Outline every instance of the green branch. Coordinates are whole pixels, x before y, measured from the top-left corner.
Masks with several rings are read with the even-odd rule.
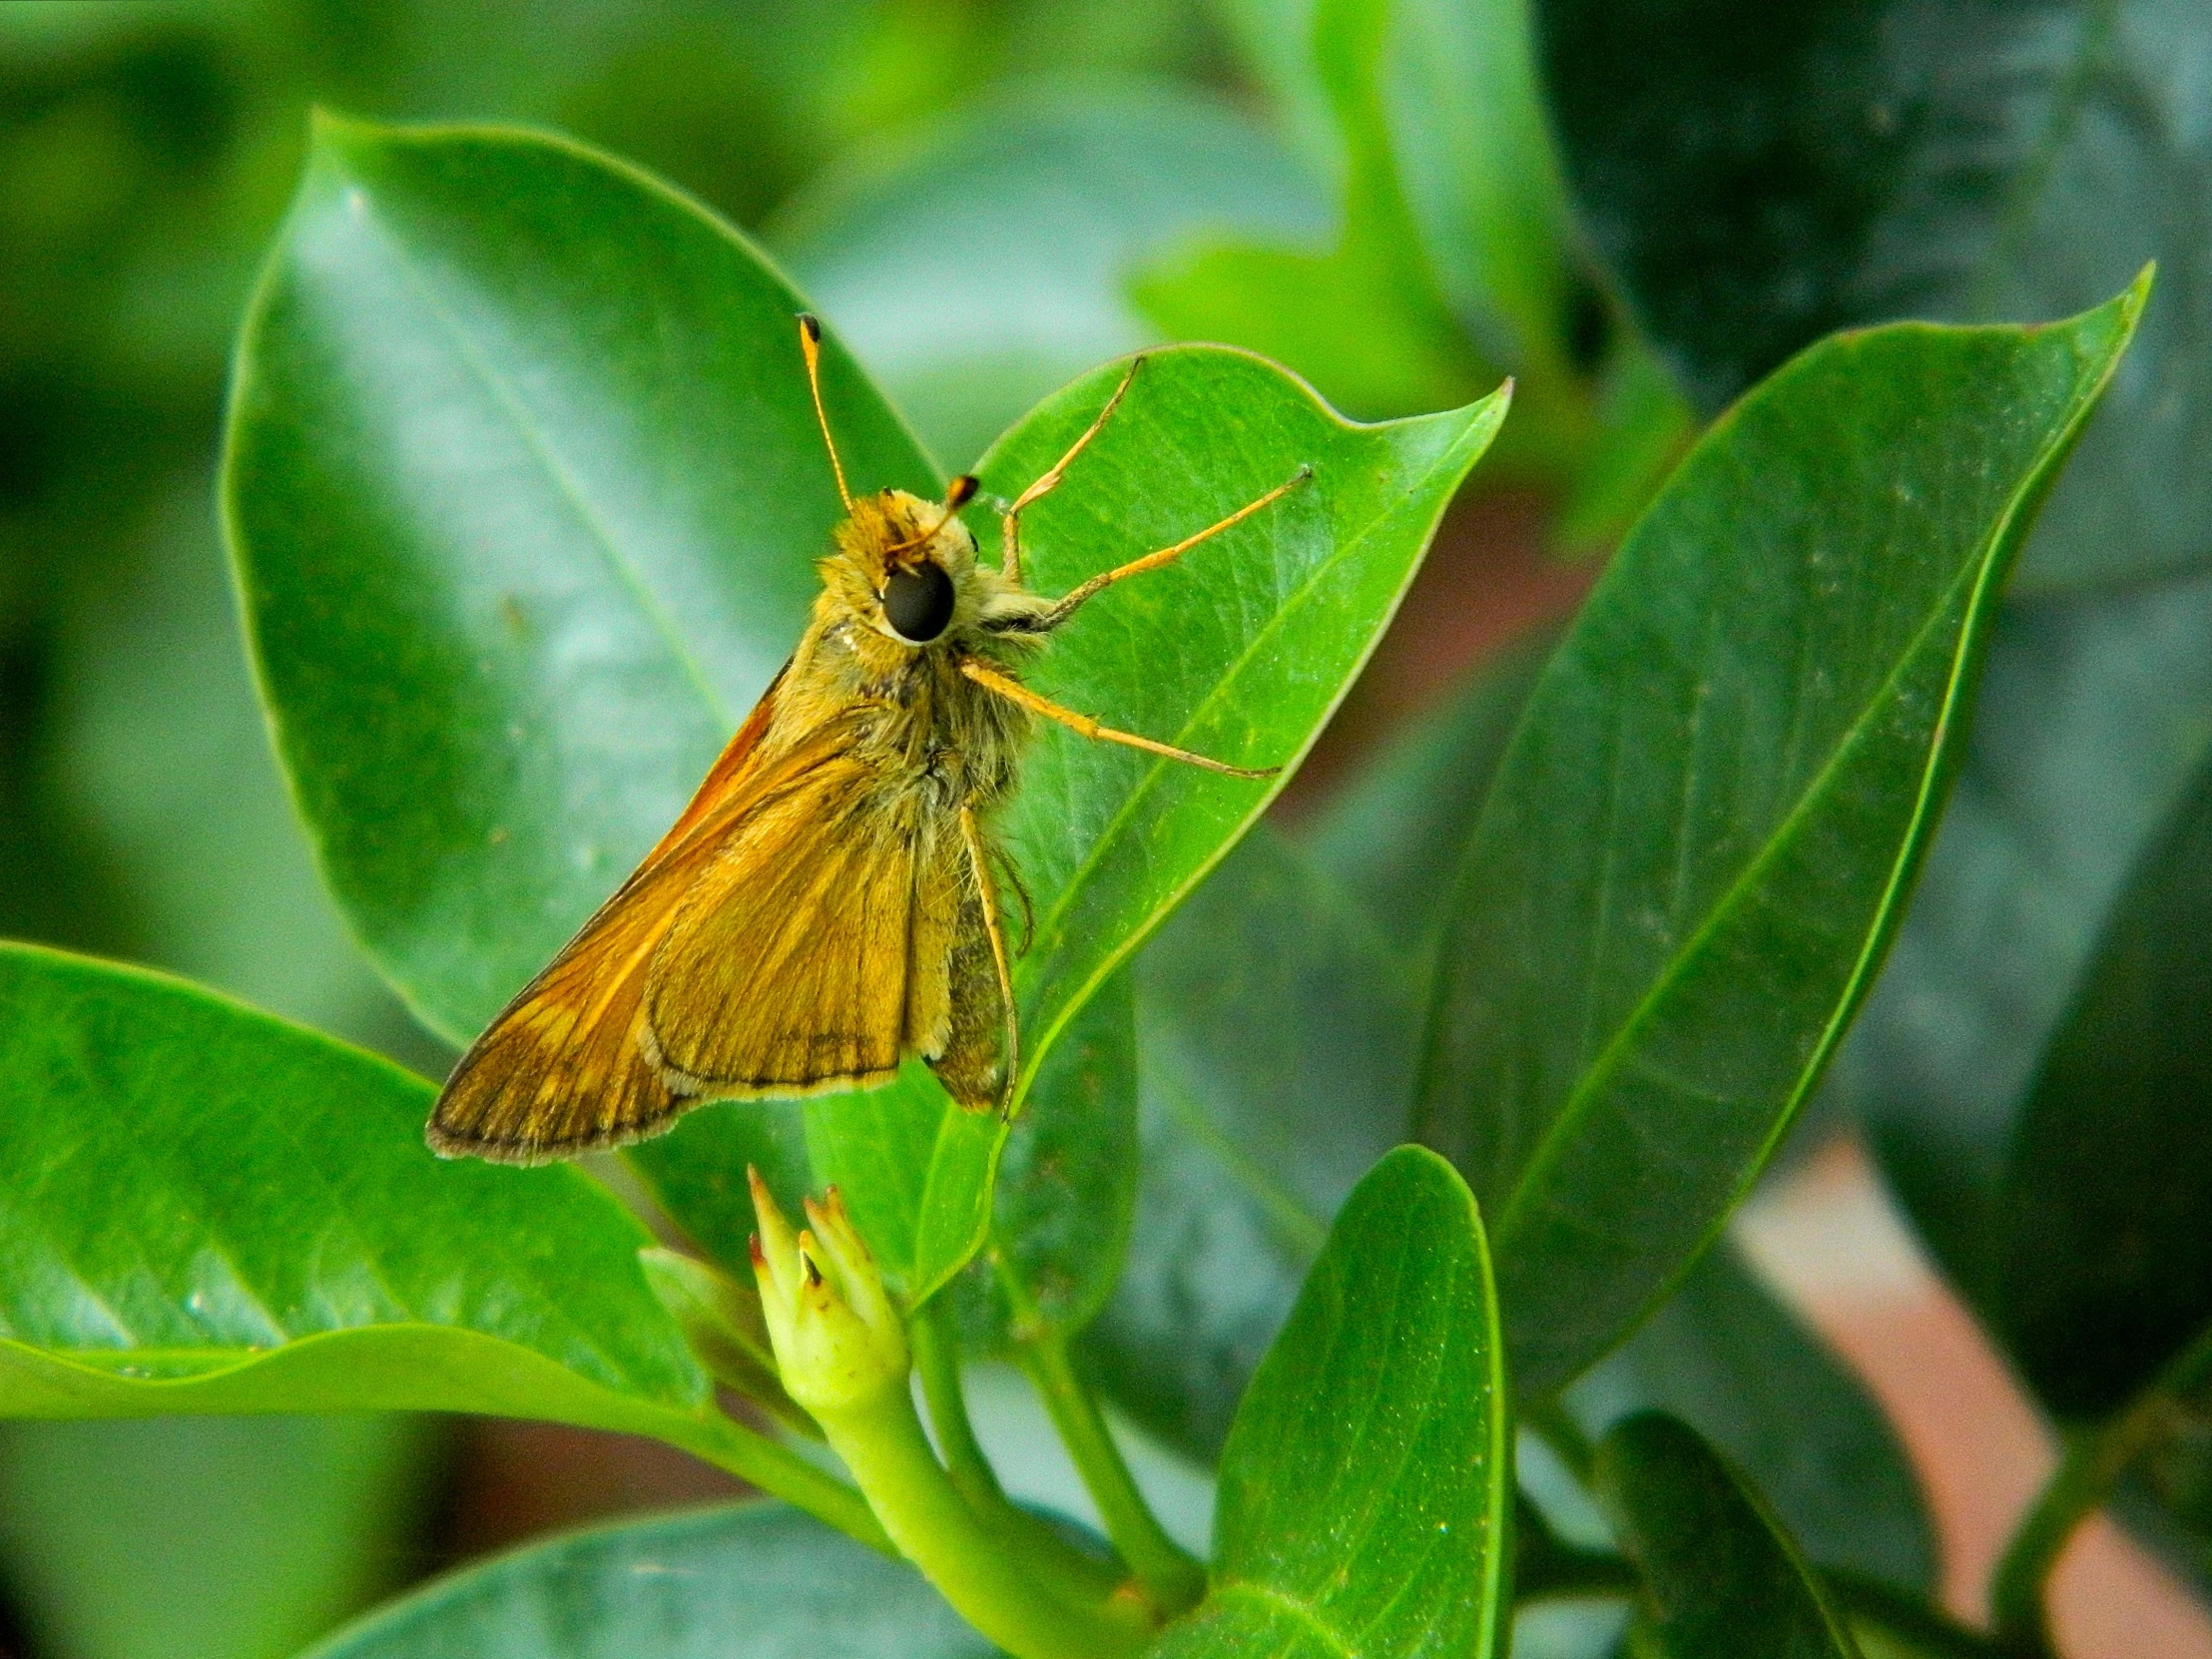
[[[909,1317],[908,1338],[932,1425],[950,1480],[979,1520],[1060,1595],[1080,1606],[1093,1606],[1115,1595],[1125,1581],[1118,1564],[1083,1553],[1041,1519],[1016,1505],[1005,1493],[974,1432],[962,1389],[957,1350],[946,1329],[941,1297]]]
[[[861,1492],[792,1449],[715,1411],[703,1419],[687,1419],[682,1428],[658,1430],[658,1436],[777,1498],[790,1503],[877,1552],[896,1557],[898,1552]]]
[[[2136,1459],[2174,1428],[2187,1407],[2184,1401],[2212,1380],[2212,1330],[2208,1330],[2125,1408],[2096,1427],[2071,1435],[2059,1464],[2012,1537],[1991,1579],[1990,1603],[1997,1639],[2006,1652],[2028,1659],[2048,1659],[2052,1652],[2044,1597],[2051,1571],[2080,1524],[2106,1502]]]
[[[1205,1568],[1170,1538],[1145,1501],[1090,1392],[1074,1372],[1064,1338],[1053,1334],[1022,1345],[1019,1357],[1100,1512],[1110,1539],[1165,1617],[1171,1618],[1197,1604],[1206,1592]]]

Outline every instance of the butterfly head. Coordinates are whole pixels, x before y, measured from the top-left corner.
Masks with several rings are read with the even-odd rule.
[[[944,502],[928,501],[896,489],[856,498],[836,534],[836,553],[824,566],[825,583],[846,611],[906,647],[926,648],[974,624],[986,597],[978,574],[975,541],[957,513],[974,492],[975,480],[965,476],[955,480]]]

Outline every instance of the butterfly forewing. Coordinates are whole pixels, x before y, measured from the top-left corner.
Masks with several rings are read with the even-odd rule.
[[[678,822],[637,870],[481,1035],[448,1079],[428,1127],[436,1150],[526,1163],[637,1140],[703,1099],[770,1092],[728,1064],[760,1047],[758,1021],[802,997],[825,994],[826,978],[798,935],[777,928],[755,942],[774,946],[774,961],[717,956],[712,946],[717,906],[731,905],[773,921],[780,895],[819,890],[882,853],[880,844],[854,845],[811,817],[831,800],[854,796],[866,772],[852,761],[849,726],[835,722],[787,753],[765,757],[760,744],[772,721],[778,686],[772,686]],[[804,1088],[850,1086],[895,1071],[901,1025],[894,1018],[887,1065],[879,1041],[817,1050],[810,1076],[788,1080]],[[905,918],[873,881],[863,884],[869,917],[888,916],[884,946],[856,965],[903,1014],[908,946]],[[718,1050],[715,1033],[684,1023],[694,1017],[727,1020],[734,1035]],[[785,911],[785,919],[803,928],[811,911],[804,905]],[[873,822],[862,814],[836,826],[862,831]],[[648,1000],[664,1006],[657,1030]],[[773,1046],[781,1063],[794,1045]]]
[[[645,1007],[649,1039],[678,1088],[705,1097],[771,1093],[786,1095],[879,1083],[895,1075],[906,1035],[908,967],[914,953],[916,855],[922,835],[921,798],[848,749],[829,752],[753,808],[730,830],[689,887],[647,971]]]

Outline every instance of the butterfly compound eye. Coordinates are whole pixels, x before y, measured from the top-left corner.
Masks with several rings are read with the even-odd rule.
[[[955,603],[953,584],[944,570],[934,562],[924,562],[913,568],[893,570],[881,595],[884,616],[900,639],[911,644],[926,644],[938,638],[950,623]]]

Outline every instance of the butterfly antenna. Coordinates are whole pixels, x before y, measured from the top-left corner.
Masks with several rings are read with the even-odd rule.
[[[935,537],[975,495],[979,487],[979,480],[971,474],[961,474],[952,479],[947,489],[940,518],[925,529],[906,539],[893,544],[884,550],[886,554],[895,554],[923,545]]]
[[[801,312],[798,317],[803,351],[815,409],[833,472],[841,502],[848,514],[852,506],[844,472],[828,420],[821,389],[819,366],[822,327],[813,313]]]

